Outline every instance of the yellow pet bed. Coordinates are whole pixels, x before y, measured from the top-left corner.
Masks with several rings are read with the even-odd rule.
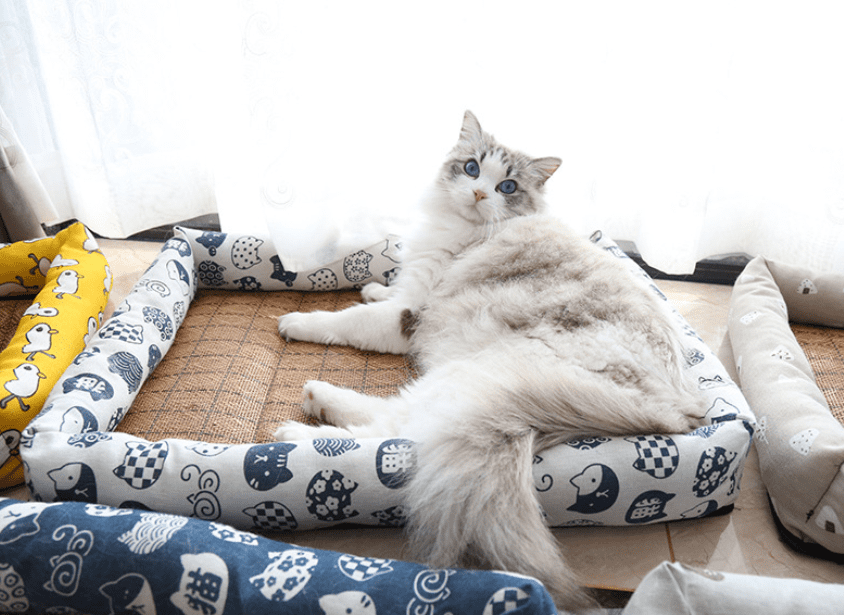
[[[81,223],[76,223],[52,237],[0,246],[0,296],[37,295],[33,303],[25,312],[8,346],[0,355],[0,489],[23,483],[23,470],[18,455],[20,433],[40,411],[48,394],[61,375],[99,327],[111,287],[112,278],[106,258],[99,250],[96,242]]]

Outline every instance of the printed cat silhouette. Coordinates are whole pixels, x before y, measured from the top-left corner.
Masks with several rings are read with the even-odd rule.
[[[97,502],[97,492],[96,481],[93,469],[86,464],[77,462],[66,464],[59,468],[48,472],[48,476],[53,482],[58,500],[69,501],[79,501],[91,503]]]
[[[293,476],[292,472],[287,468],[288,453],[297,447],[293,444],[281,443],[256,445],[250,448],[245,455],[243,465],[244,476],[248,484],[254,489],[261,491],[266,491],[282,483],[289,481]]]
[[[0,545],[7,545],[25,537],[37,534],[40,530],[38,518],[44,508],[44,504],[11,501],[0,508]]]
[[[105,584],[99,588],[100,593],[107,598],[111,607],[111,613],[155,613],[152,590],[146,578],[139,574],[129,573],[124,575],[115,581]]]

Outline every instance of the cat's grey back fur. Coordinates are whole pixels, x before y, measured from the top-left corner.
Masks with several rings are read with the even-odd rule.
[[[471,247],[455,259],[417,316],[411,347],[422,366],[474,353],[482,347],[506,339],[507,344],[520,340],[539,340],[566,358],[571,350],[582,357],[583,344],[599,340],[595,352],[609,365],[618,358],[607,355],[622,344],[634,356],[655,360],[673,370],[682,363],[677,344],[678,332],[661,300],[616,258],[575,233],[551,216],[531,215],[509,220],[487,241]]]

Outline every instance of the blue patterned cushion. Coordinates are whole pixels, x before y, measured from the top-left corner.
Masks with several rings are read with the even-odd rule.
[[[432,570],[416,564],[303,548],[243,532],[221,524],[178,516],[80,503],[43,504],[0,498],[0,612],[57,612],[225,615],[273,613],[303,614],[388,613],[556,613],[551,598],[539,582],[526,577],[486,571]]]

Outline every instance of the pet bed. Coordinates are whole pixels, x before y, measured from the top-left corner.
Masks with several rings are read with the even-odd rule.
[[[805,268],[793,267],[758,257],[749,263],[737,281],[732,294],[729,332],[741,384],[748,401],[759,417],[756,442],[762,479],[766,486],[774,512],[782,525],[798,544],[810,548],[818,545],[834,553],[844,554],[844,427],[841,423],[844,386],[844,337],[840,331],[820,327],[844,328],[844,273],[818,273]],[[797,338],[806,342],[823,341],[828,349],[815,357],[807,355]]]
[[[23,483],[23,470],[17,453],[21,431],[41,409],[53,386],[100,325],[111,287],[111,274],[106,259],[83,224],[77,223],[48,238],[0,245],[0,296],[36,295],[34,301],[21,315],[8,344],[0,356],[0,489]]]
[[[53,504],[26,502],[0,498],[0,611],[7,613],[134,613],[195,615],[285,613],[297,614],[384,613],[556,613],[550,596],[539,582],[523,576],[488,571],[432,570],[417,564],[377,558],[364,558],[276,542],[217,523],[176,516],[71,502]]]
[[[389,281],[399,269],[399,244],[394,237],[311,273],[288,272],[260,239],[176,228],[176,237],[165,243],[157,260],[60,381],[41,415],[27,428],[21,447],[31,493],[41,501],[72,500],[149,509],[225,523],[241,529],[287,530],[323,527],[345,522],[375,525],[400,525],[405,521],[399,491],[414,463],[413,443],[403,439],[351,439],[231,444],[171,438],[154,441],[114,430],[132,404],[139,388],[168,350],[200,283],[205,288],[248,290],[330,290],[352,287],[374,280]],[[708,403],[706,425],[688,434],[582,439],[547,450],[535,459],[534,474],[541,504],[549,525],[629,525],[699,517],[730,506],[735,501],[755,422],[742,394],[713,354],[683,320],[686,360]],[[596,235],[598,245],[626,261],[633,275],[648,277],[609,240]]]

